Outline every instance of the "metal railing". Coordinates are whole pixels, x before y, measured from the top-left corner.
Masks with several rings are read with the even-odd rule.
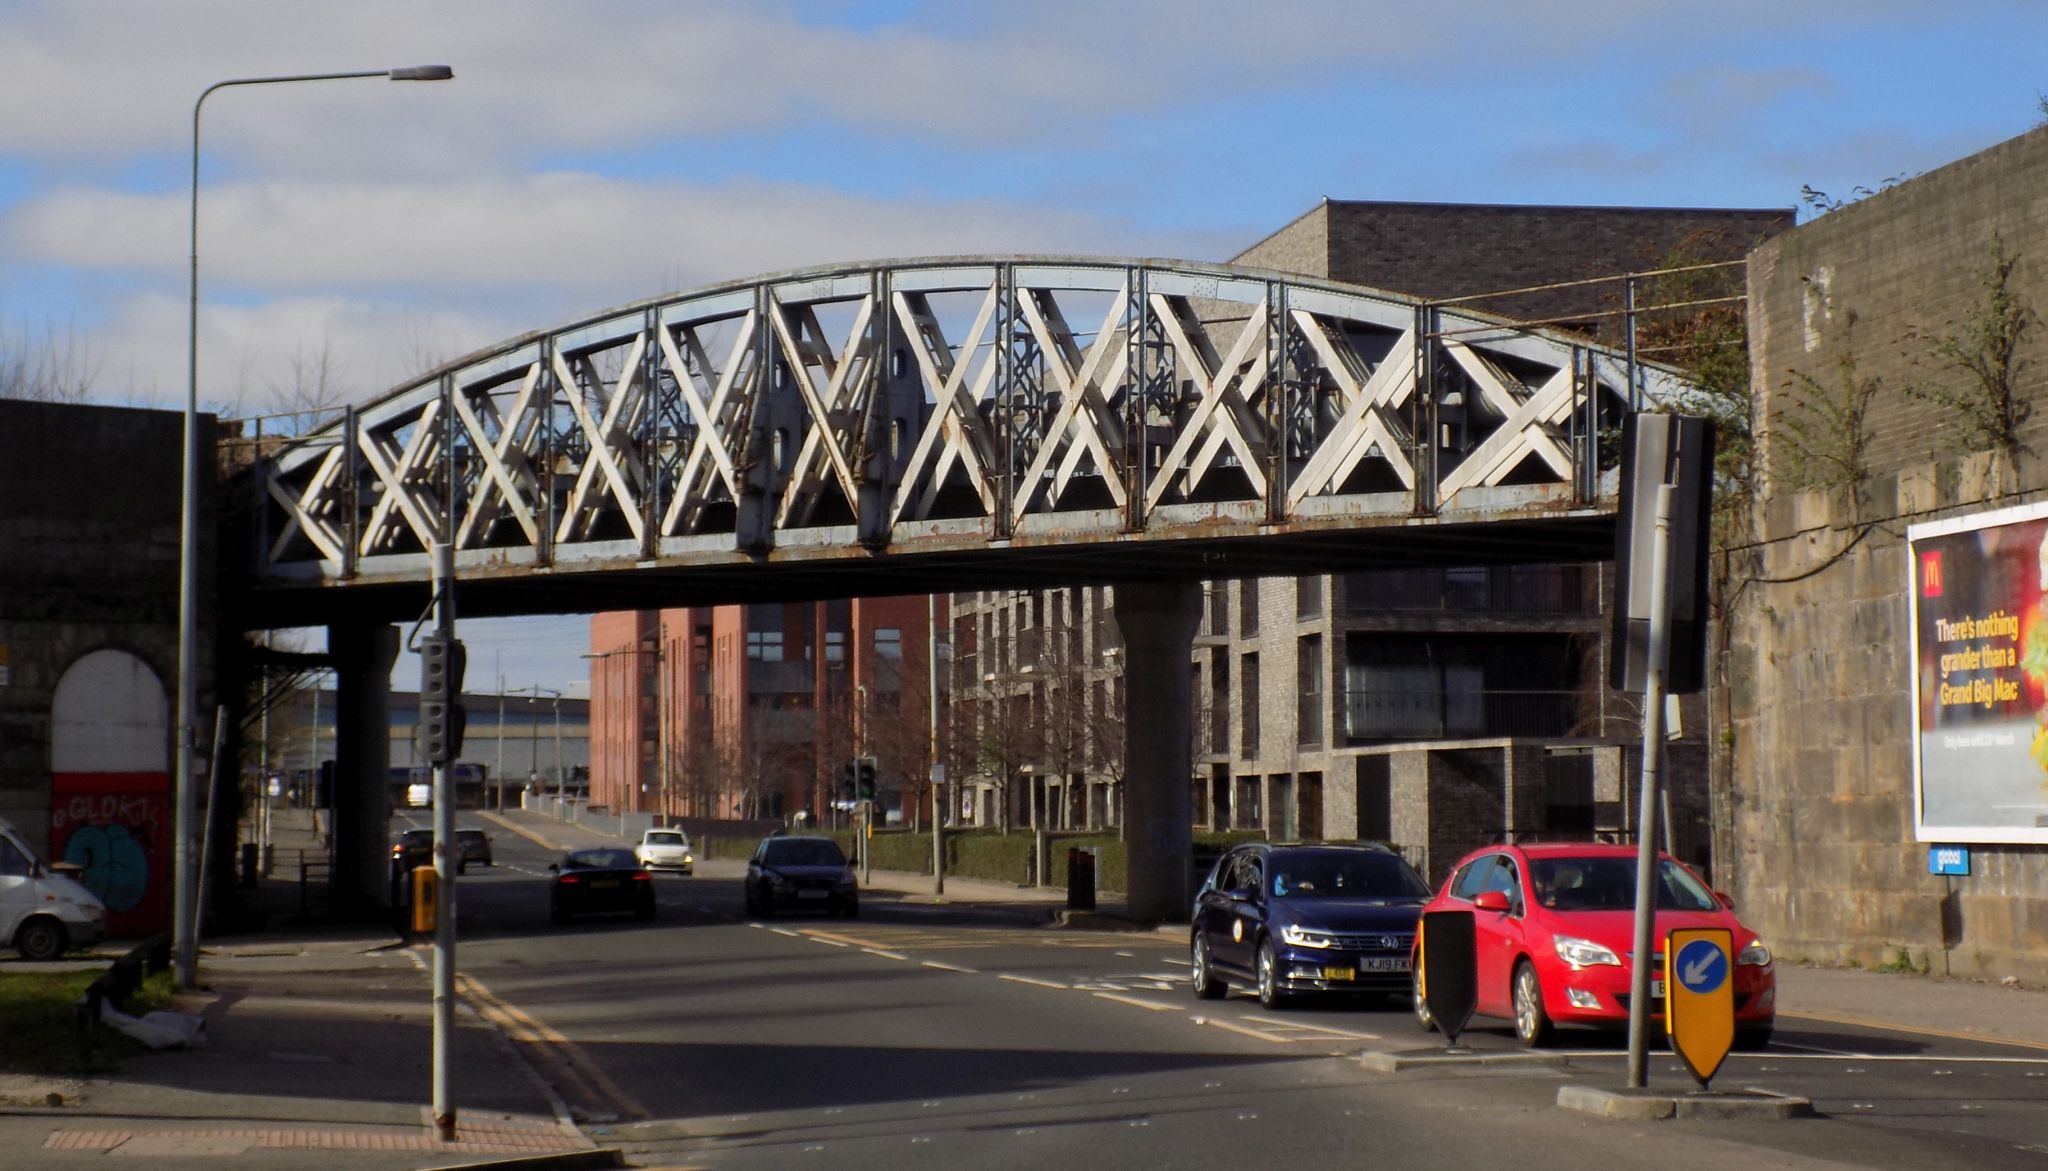
[[[1551,737],[1571,734],[1577,719],[1577,692],[1561,690],[1512,691],[1508,690],[1471,691],[1349,690],[1342,695],[1346,736],[1351,740],[1418,740],[1452,738]]]

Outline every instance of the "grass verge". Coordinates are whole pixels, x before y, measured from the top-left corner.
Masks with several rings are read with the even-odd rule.
[[[77,1023],[76,1001],[102,972],[101,968],[74,972],[0,972],[0,1040],[0,1073],[73,1076],[116,1071],[122,1058],[146,1051],[146,1047],[107,1026],[95,1024],[94,1042],[90,1056],[83,1049]],[[126,1009],[137,1016],[168,1005],[176,984],[169,973],[160,973],[148,979]]]

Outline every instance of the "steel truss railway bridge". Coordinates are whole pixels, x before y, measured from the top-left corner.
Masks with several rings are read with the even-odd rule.
[[[304,435],[261,443],[241,474],[230,565],[233,620],[248,628],[328,624],[342,665],[345,776],[377,769],[381,680],[396,645],[388,627],[425,609],[431,546],[452,545],[462,614],[470,617],[1114,582],[1134,704],[1126,793],[1134,914],[1167,919],[1182,913],[1188,826],[1187,665],[1198,581],[1407,563],[1602,559],[1611,553],[1616,481],[1600,445],[1630,410],[1657,409],[1685,390],[1671,373],[1571,335],[1380,291],[1253,269],[1152,259],[984,256],[889,261],[782,273],[645,300],[470,354]]]

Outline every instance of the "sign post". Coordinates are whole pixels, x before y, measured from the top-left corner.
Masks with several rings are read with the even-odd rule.
[[[1476,956],[1473,912],[1466,910],[1427,911],[1421,919],[1416,974],[1430,1018],[1446,1039],[1446,1048],[1455,1048],[1457,1038],[1469,1022],[1476,1007]]]
[[[1673,1049],[1705,1090],[1733,1045],[1735,1027],[1732,932],[1725,928],[1683,928],[1670,931],[1665,942],[1666,1025]]]

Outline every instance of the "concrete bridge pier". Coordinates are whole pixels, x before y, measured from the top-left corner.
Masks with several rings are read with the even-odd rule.
[[[328,627],[328,652],[336,674],[336,751],[333,805],[334,865],[331,888],[335,910],[342,915],[369,914],[390,904],[387,830],[390,813],[388,770],[390,755],[390,673],[398,652],[398,629],[380,624],[336,624]]]
[[[1125,803],[1128,913],[1139,922],[1185,921],[1189,911],[1192,820],[1191,775],[1191,718],[1192,686],[1189,664],[1200,613],[1200,584],[1188,581],[1119,585],[1115,588],[1114,617],[1124,642]]]

